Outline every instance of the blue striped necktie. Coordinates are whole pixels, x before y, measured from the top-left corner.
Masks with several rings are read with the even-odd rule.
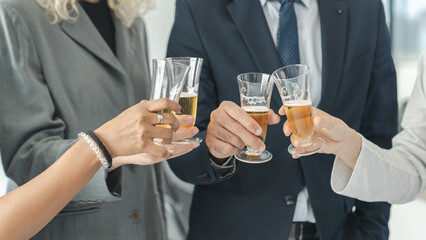
[[[299,64],[300,62],[299,52],[298,35],[297,20],[294,8],[294,2],[300,2],[300,0],[277,0],[281,5],[279,15],[279,24],[277,40],[278,40],[277,48],[280,56],[281,61],[284,66],[294,64]]]

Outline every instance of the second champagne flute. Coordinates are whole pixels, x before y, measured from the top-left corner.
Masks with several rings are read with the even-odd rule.
[[[182,129],[187,128],[194,126],[197,112],[198,95],[199,83],[203,60],[202,58],[188,57],[171,57],[166,59],[174,62],[179,63],[190,66],[190,69],[183,86],[182,92],[180,96],[179,103],[182,107],[181,114],[190,115],[194,117],[194,121],[193,124],[179,127]],[[188,138],[172,142],[175,144],[194,144],[201,143],[202,139],[197,137]]]
[[[155,100],[163,98],[167,98],[174,101],[178,102],[180,97],[184,82],[190,69],[189,65],[186,65],[162,59],[152,59],[152,80],[151,93],[150,100]],[[159,145],[163,145],[161,138],[155,138],[153,142]],[[170,126],[166,124],[156,124],[156,127],[161,127],[170,128]],[[171,112],[167,109],[163,109],[160,113]]]
[[[266,137],[268,122],[268,114],[270,106],[270,103],[273,86],[273,81],[271,75],[260,73],[244,73],[237,76],[240,94],[241,106],[260,126],[262,128],[262,132],[259,138],[264,142]],[[272,153],[266,150],[262,152],[257,151],[246,144],[246,148],[239,150],[234,156],[240,161],[248,163],[263,163],[272,159]]]

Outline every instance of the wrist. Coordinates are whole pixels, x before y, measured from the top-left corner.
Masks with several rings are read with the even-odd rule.
[[[96,135],[95,133],[91,131],[86,131],[88,132],[81,132],[77,135],[79,139],[84,139],[85,142],[91,147],[93,151],[96,155],[104,168],[107,169],[111,167],[112,165],[112,159],[108,151],[104,145]]]
[[[354,169],[355,166],[358,158],[361,151],[362,141],[362,139],[359,133],[352,129],[350,129],[349,134],[348,132],[347,136],[343,142],[343,145],[339,148],[341,149],[339,153],[335,155],[343,160],[350,168]]]
[[[80,138],[76,143],[75,145],[76,151],[79,155],[84,157],[77,158],[89,166],[90,169],[96,169],[96,170],[102,167],[102,163],[99,159],[95,152],[85,140]],[[90,156],[88,155],[92,156],[87,158],[84,156]]]
[[[231,155],[227,156],[219,152],[209,150],[211,149],[213,150],[217,148],[214,147],[216,142],[215,141],[217,140],[211,140],[209,137],[208,132],[205,141],[209,156],[212,161],[218,165],[221,165],[228,160]]]
[[[108,134],[104,131],[102,129],[102,125],[101,127],[93,131],[100,140],[104,145],[108,151],[110,155],[113,159],[117,157],[117,155],[113,147],[113,144],[110,143],[108,139]]]
[[[209,154],[210,159],[218,165],[222,165],[223,164],[228,160],[230,156],[223,158],[218,158],[214,156],[210,151]]]
[[[125,165],[125,162],[124,164],[121,157],[116,157],[112,159],[112,164],[111,168],[108,169],[108,172],[115,170],[117,168],[122,167],[120,166]]]

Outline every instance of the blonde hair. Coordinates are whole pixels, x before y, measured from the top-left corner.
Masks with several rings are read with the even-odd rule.
[[[152,0],[107,0],[109,7],[113,10],[116,17],[120,19],[124,26],[129,27],[131,26],[135,18],[142,15],[154,7]],[[37,0],[39,5],[46,9],[47,13],[53,18],[51,23],[55,24],[64,21],[75,22],[78,18],[79,14],[77,6],[77,0]]]

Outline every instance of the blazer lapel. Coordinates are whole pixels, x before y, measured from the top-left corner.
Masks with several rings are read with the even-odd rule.
[[[128,86],[127,91],[132,94],[128,94],[129,102],[131,105],[135,103],[134,87],[131,79],[140,80],[133,76],[133,69],[135,66],[134,57],[135,51],[142,51],[143,46],[139,46],[139,49],[136,49],[135,42],[136,33],[133,25],[129,28],[125,27],[121,22],[121,20],[116,17],[112,10],[111,15],[113,19],[115,30],[116,57],[124,70],[127,76],[124,80],[129,83],[125,85]]]
[[[248,48],[251,55],[258,69],[258,71],[270,74],[282,65],[276,48],[275,46],[261,6],[259,0],[235,0],[226,7],[232,19],[240,32],[244,42]],[[279,106],[283,105],[278,91],[274,88],[272,96],[272,100]]]
[[[131,71],[134,63],[133,60],[135,52],[135,31],[133,27],[127,28],[122,24],[120,19],[117,18],[113,12],[111,12],[115,28],[116,55],[118,60],[129,75],[131,75]],[[143,46],[138,46],[141,48]]]
[[[127,75],[120,63],[97,30],[81,6],[77,4],[79,12],[79,16],[76,22],[72,23],[64,21],[60,24],[61,29],[72,39],[78,43],[87,50],[100,59],[109,65],[123,75],[127,77]]]
[[[322,93],[321,100],[318,107],[324,111],[331,112],[335,100],[338,93],[340,83],[347,39],[347,18],[348,16],[347,3],[335,0],[322,0],[318,2],[319,12],[321,24],[322,54],[323,63],[322,76]]]

